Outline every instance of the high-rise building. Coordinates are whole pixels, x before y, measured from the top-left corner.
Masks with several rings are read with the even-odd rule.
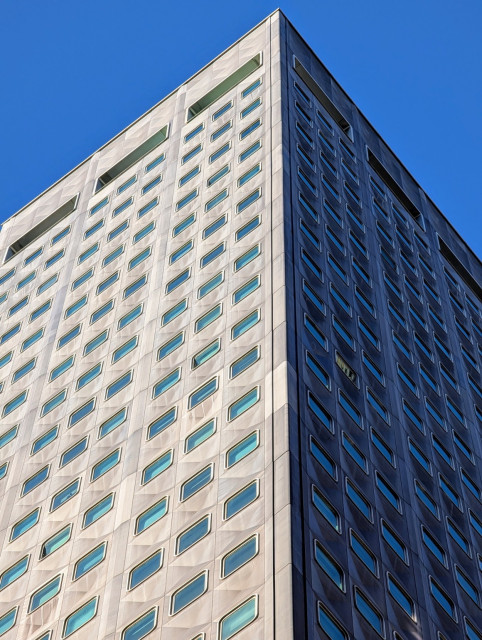
[[[106,639],[217,640],[327,640],[481,640],[482,511],[481,507],[482,349],[482,266],[476,257],[279,10],[6,222],[0,234],[0,414],[0,636],[10,640]]]

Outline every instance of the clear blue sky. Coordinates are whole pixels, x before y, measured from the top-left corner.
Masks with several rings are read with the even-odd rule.
[[[0,123],[0,222],[11,215],[166,95],[277,7],[266,0],[223,1],[215,0],[169,2],[158,0],[2,0],[0,7]],[[482,94],[482,0],[402,0],[345,0],[341,2],[318,0],[285,0],[280,7],[403,162],[478,255],[482,257],[482,208],[481,204]]]

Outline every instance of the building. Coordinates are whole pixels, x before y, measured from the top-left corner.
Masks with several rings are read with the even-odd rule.
[[[482,389],[481,263],[281,13],[275,12],[220,56],[6,222],[0,234],[0,411],[0,635],[8,640],[107,639],[138,640],[146,636],[163,640],[300,639],[481,640],[480,600],[482,557],[481,463]]]

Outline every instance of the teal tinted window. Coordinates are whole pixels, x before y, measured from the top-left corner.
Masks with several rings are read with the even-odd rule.
[[[196,217],[195,213],[192,213],[186,218],[173,228],[173,232],[172,233],[173,237],[175,237],[181,233],[187,228],[195,222],[196,218]]]
[[[47,465],[24,482],[21,492],[21,497],[33,490],[47,479],[49,475],[49,466]]]
[[[112,262],[124,252],[124,247],[125,246],[121,245],[118,247],[112,252],[105,257],[102,262],[102,266],[104,267],[111,263]]]
[[[4,356],[0,358],[0,368],[4,366],[9,363],[12,359],[13,354],[11,351]]]
[[[230,170],[229,165],[226,165],[209,177],[207,181],[207,186],[210,187],[222,178],[229,173]]]
[[[90,247],[80,255],[78,260],[78,264],[80,264],[86,260],[94,254],[99,248],[99,244],[97,241],[95,244]]]
[[[27,571],[29,562],[29,556],[25,556],[25,557],[3,572],[0,576],[0,589],[3,589],[10,584],[19,578]]]
[[[218,110],[214,113],[212,117],[213,121],[219,118],[220,117],[230,109],[233,105],[232,101],[230,101],[224,105]]]
[[[147,183],[145,187],[142,187],[142,192],[141,190],[142,195],[146,194],[149,191],[155,187],[161,182],[162,178],[162,176],[157,176],[157,178],[155,178],[149,182]]]
[[[41,436],[33,443],[31,451],[31,455],[33,455],[45,447],[57,438],[59,430],[59,426],[57,425]]]
[[[195,128],[189,132],[184,136],[184,143],[188,142],[191,139],[204,130],[204,124],[202,123]]]
[[[261,165],[259,162],[258,164],[241,176],[238,180],[238,187],[241,187],[254,177],[260,172],[261,172]]]
[[[84,515],[82,527],[85,528],[89,526],[98,520],[108,512],[112,509],[114,501],[114,494],[110,494],[104,498],[99,502],[92,507],[87,510]]]
[[[189,268],[182,272],[173,279],[167,283],[165,289],[165,293],[168,294],[181,285],[189,279],[191,274]]]
[[[214,419],[208,422],[195,431],[186,438],[185,443],[185,453],[188,453],[195,448],[201,444],[206,440],[212,435],[214,434],[215,430],[216,423]]]
[[[214,162],[230,149],[230,142],[227,142],[213,153],[213,154],[210,155],[209,159],[209,163],[213,163]]]
[[[93,466],[91,474],[91,482],[93,482],[106,473],[111,469],[119,463],[121,453],[119,448],[113,452],[104,458],[99,462]]]
[[[162,455],[151,463],[143,470],[141,484],[146,484],[158,476],[164,471],[171,466],[173,458],[173,454],[172,449]]]
[[[137,534],[142,532],[162,518],[167,512],[168,503],[166,498],[164,498],[145,511],[138,517],[136,521],[135,532]]]
[[[180,380],[181,376],[181,370],[182,369],[178,368],[165,377],[154,386],[153,391],[153,398],[155,398],[162,394],[175,385]]]
[[[128,266],[128,270],[130,270],[134,268],[144,261],[145,260],[151,255],[151,247],[149,247],[144,250],[138,254],[131,260],[129,261]]]
[[[25,402],[27,397],[27,391],[24,391],[12,400],[5,404],[3,409],[2,416],[4,417],[10,414]],[[41,415],[45,415],[46,411],[41,413]]]
[[[40,554],[40,558],[46,557],[54,552],[65,544],[70,540],[71,536],[72,529],[72,525],[69,525],[63,528],[62,530],[55,534],[43,543]]]
[[[135,336],[132,338],[123,345],[114,351],[112,355],[112,363],[114,364],[124,357],[133,350],[137,347],[138,341],[138,336]]]
[[[181,164],[184,164],[194,157],[198,153],[202,150],[202,146],[199,144],[184,155],[181,160]]]
[[[29,613],[37,609],[57,595],[60,590],[61,582],[61,576],[58,576],[52,580],[33,594],[30,600],[28,611]]]
[[[206,362],[219,352],[221,347],[220,339],[217,339],[192,357],[192,368],[194,369]]]
[[[202,234],[203,240],[207,238],[214,234],[214,233],[225,225],[227,221],[227,216],[225,213],[211,224],[204,229]]]
[[[232,327],[231,336],[233,340],[237,338],[242,335],[260,321],[260,312],[258,309],[251,313],[239,322]]]
[[[108,339],[108,330],[105,330],[99,334],[85,345],[83,353],[84,356],[89,354],[102,344]]]
[[[193,242],[194,241],[190,240],[189,241],[176,250],[170,255],[169,259],[169,263],[172,264],[174,263],[188,253],[193,247]]]
[[[208,586],[208,577],[207,572],[204,572],[195,578],[186,585],[179,589],[173,594],[171,602],[171,615],[175,614],[189,605],[206,591]]]
[[[259,432],[256,431],[239,442],[226,453],[226,467],[229,468],[244,458],[257,448],[259,444]]]
[[[221,571],[222,577],[227,577],[233,573],[242,566],[251,560],[258,552],[258,545],[257,536],[253,536],[247,540],[235,549],[224,556],[221,566]]]
[[[129,179],[121,185],[118,187],[117,191],[118,195],[126,190],[136,182],[137,178],[135,175]]]
[[[118,330],[122,329],[140,316],[143,312],[143,308],[142,303],[133,309],[122,317],[118,322]]]
[[[74,360],[74,356],[71,356],[68,358],[58,366],[51,370],[49,378],[51,381],[56,379],[66,371],[73,366]]]
[[[0,480],[2,480],[7,474],[8,466],[8,462],[4,462],[3,464],[0,464]]]
[[[65,466],[75,458],[82,454],[87,448],[88,442],[88,437],[86,436],[62,454],[60,460],[59,467]]]
[[[176,211],[178,211],[183,208],[196,198],[198,195],[198,189],[196,188],[176,203]]]
[[[15,335],[19,332],[21,327],[21,323],[19,323],[3,334],[1,338],[0,339],[0,344],[3,344],[9,339]]]
[[[156,222],[152,221],[133,236],[133,238],[132,243],[135,244],[145,237],[155,229],[155,223]],[[133,268],[131,265],[129,268]],[[135,266],[137,265],[132,265]]]
[[[40,508],[38,508],[23,518],[12,527],[10,539],[12,541],[14,540],[36,525],[39,519],[40,513]]]
[[[94,273],[94,268],[92,267],[85,272],[73,282],[72,286],[72,290],[74,290],[80,286],[92,277]]]
[[[236,211],[238,214],[244,211],[252,204],[261,197],[261,189],[258,188],[252,193],[236,205]]]
[[[53,496],[50,509],[54,511],[77,494],[80,488],[80,479],[76,479],[76,480],[68,485],[63,489]]]
[[[223,135],[224,133],[232,128],[232,122],[228,121],[214,132],[211,136],[211,141],[215,141]]]
[[[61,348],[80,334],[82,328],[80,324],[79,324],[67,333],[62,336],[58,341],[57,348]],[[35,334],[29,339],[32,340],[39,332]],[[43,330],[41,330],[41,331],[43,335]],[[32,344],[33,342],[29,343]],[[26,345],[29,346],[31,345]]]
[[[84,556],[75,564],[73,574],[73,580],[76,580],[91,570],[103,561],[106,555],[107,543],[105,542],[94,548],[94,549]]]
[[[122,640],[140,640],[150,633],[155,627],[157,622],[156,615],[157,608],[154,608],[145,614],[140,618],[125,629],[122,634]]]
[[[90,237],[94,234],[104,226],[104,219],[100,220],[85,231],[84,235],[84,239],[88,239]]]
[[[159,550],[134,568],[129,575],[128,589],[132,589],[146,580],[160,569],[162,565],[162,550]]]
[[[220,640],[228,640],[255,620],[257,616],[257,597],[252,597],[223,618],[220,623]]]
[[[29,321],[32,322],[48,311],[51,308],[52,302],[50,299],[49,301],[45,303],[33,311],[30,315]]]
[[[98,295],[100,294],[116,282],[119,278],[119,272],[115,272],[97,286],[96,293]]]
[[[233,420],[237,418],[244,413],[259,401],[260,394],[259,391],[259,387],[255,387],[250,391],[238,400],[231,405],[228,409],[228,420]]]
[[[127,386],[132,380],[133,376],[133,372],[129,371],[107,387],[105,395],[107,401],[116,394]]]
[[[256,142],[244,151],[239,155],[239,162],[242,162],[248,158],[258,150],[261,148],[261,141],[259,140]]]
[[[260,350],[258,345],[247,353],[232,364],[230,368],[230,377],[233,378],[239,375],[251,366],[259,359],[260,355]]]
[[[63,249],[60,251],[45,262],[45,269],[49,268],[50,267],[63,257],[65,250]]]
[[[99,439],[102,438],[125,422],[127,415],[127,409],[123,408],[102,424],[99,429]]]
[[[9,611],[5,614],[0,617],[0,635],[2,635],[14,626],[16,619],[18,608],[19,607],[15,607]]]
[[[17,303],[10,308],[8,314],[9,317],[13,315],[27,305],[29,301],[29,297],[27,296]]]
[[[195,323],[195,332],[199,332],[217,319],[222,313],[222,306],[223,305],[219,304],[198,319]]]
[[[99,320],[112,310],[114,306],[114,300],[111,300],[94,312],[92,314],[90,318],[90,324],[93,324]]]
[[[255,500],[257,499],[259,491],[257,481],[253,481],[236,494],[225,501],[224,508],[224,515],[225,519],[231,518]]]
[[[123,222],[117,227],[109,233],[107,237],[107,241],[109,242],[113,239],[114,239],[129,227],[129,220],[126,220]]]
[[[200,173],[200,169],[199,165],[198,165],[179,179],[179,187],[183,186],[197,175]]]
[[[17,425],[0,435],[0,448],[4,447],[16,437],[18,430],[18,425]]]
[[[248,296],[252,293],[258,288],[259,288],[261,283],[259,274],[257,275],[233,293],[232,300],[233,304],[237,304]]]
[[[234,263],[234,271],[238,271],[248,264],[257,257],[260,253],[260,247],[261,246],[257,245],[252,248],[247,252],[238,258]]]
[[[168,411],[161,416],[150,424],[147,431],[147,438],[151,439],[163,431],[176,421],[176,407],[173,407]]]
[[[257,119],[246,128],[240,133],[240,140],[243,140],[248,136],[260,126],[261,126],[261,120]]]
[[[98,376],[99,376],[102,370],[102,363],[98,363],[98,364],[84,374],[78,378],[76,385],[77,390],[81,389]]]
[[[210,516],[208,515],[203,518],[178,536],[176,547],[176,553],[179,554],[191,547],[209,533],[211,525],[210,522]]]
[[[212,278],[207,282],[199,287],[198,292],[198,298],[200,299],[207,295],[212,291],[224,281],[224,272],[222,271]]]
[[[317,540],[315,543],[315,550],[314,554],[316,562],[340,590],[344,591],[344,573],[339,565],[332,557],[321,545]]]
[[[62,636],[64,638],[69,636],[90,621],[96,614],[98,598],[94,597],[80,608],[68,616],[65,621]]]
[[[207,202],[205,206],[205,211],[208,212],[212,210],[217,205],[228,197],[228,191],[229,190],[225,189],[219,193]]]
[[[169,341],[159,348],[157,356],[158,360],[160,360],[172,353],[175,350],[184,343],[184,332],[181,332]]]
[[[103,208],[103,207],[107,205],[108,201],[108,197],[106,197],[102,200],[90,210],[90,215],[93,215]]]
[[[132,295],[136,292],[147,283],[147,275],[144,275],[136,281],[127,287],[125,289],[123,293],[123,299],[125,299]]]
[[[80,407],[80,408],[73,412],[69,418],[69,427],[73,426],[94,410],[95,404],[95,398],[92,399]]]
[[[195,407],[206,399],[210,396],[215,393],[218,387],[218,380],[216,376],[209,381],[190,395],[188,401],[188,408],[191,409]]]
[[[182,501],[186,500],[199,491],[205,486],[212,481],[214,469],[212,464],[210,464],[181,485],[181,489],[180,500]]]

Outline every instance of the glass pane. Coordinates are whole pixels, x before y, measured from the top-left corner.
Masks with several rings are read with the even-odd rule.
[[[176,419],[176,407],[174,407],[165,413],[149,425],[148,430],[148,440],[154,437],[160,433],[165,429],[171,425]]]
[[[163,499],[151,507],[138,517],[136,524],[136,533],[140,533],[156,522],[160,519],[166,514],[167,510],[167,499],[163,497]]]
[[[254,432],[248,436],[229,450],[226,455],[226,467],[229,468],[244,458],[257,448],[259,443],[258,432]]]
[[[252,502],[258,497],[258,485],[256,481],[254,481],[235,495],[227,500],[225,503],[225,518],[228,519],[236,514]]]
[[[181,501],[186,500],[200,490],[212,480],[213,476],[213,466],[209,465],[202,470],[183,484],[181,488]]]
[[[144,581],[161,568],[162,564],[162,551],[159,551],[148,558],[132,570],[129,577],[129,589],[133,589],[139,584]]]
[[[122,636],[122,640],[141,640],[155,628],[156,624],[156,609],[152,609],[124,630]]]
[[[46,557],[68,542],[70,540],[72,528],[72,525],[69,525],[63,529],[59,532],[47,540],[42,546],[40,556],[42,558]]]
[[[208,515],[184,532],[180,534],[177,540],[177,549],[176,553],[180,554],[181,553],[192,546],[210,532],[210,516]]]
[[[88,622],[96,615],[97,603],[98,598],[95,597],[85,604],[79,609],[66,618],[66,619],[62,636],[64,638],[72,634]]]
[[[188,453],[207,439],[215,432],[215,421],[214,419],[197,429],[196,431],[186,438],[185,445],[185,453]]]
[[[221,620],[220,627],[220,640],[228,640],[241,630],[252,622],[257,616],[257,600],[255,596],[241,605],[231,613],[226,616]]]
[[[110,454],[105,458],[95,465],[92,469],[91,478],[92,483],[111,469],[119,462],[120,458],[120,448]]]
[[[73,576],[73,580],[77,579],[92,569],[100,563],[105,557],[107,545],[106,541],[95,548],[78,561],[75,566]]]
[[[143,471],[142,476],[142,484],[146,484],[155,478],[168,468],[172,464],[172,460],[173,456],[172,451],[168,451],[146,467]]]
[[[205,592],[207,588],[207,573],[203,573],[185,586],[175,592],[172,598],[171,613],[173,615],[187,606]]]
[[[257,537],[253,536],[241,545],[229,553],[223,558],[222,565],[222,574],[224,578],[228,576],[250,560],[257,554]]]
[[[29,562],[29,556],[26,556],[11,567],[3,572],[0,577],[0,589],[4,588],[16,580],[24,574],[27,570]]]
[[[61,576],[58,576],[46,585],[33,594],[31,598],[28,611],[29,613],[35,610],[57,595],[60,589],[61,581]]]
[[[99,519],[109,511],[112,507],[114,498],[113,494],[111,494],[86,511],[83,520],[83,528],[87,527]]]

